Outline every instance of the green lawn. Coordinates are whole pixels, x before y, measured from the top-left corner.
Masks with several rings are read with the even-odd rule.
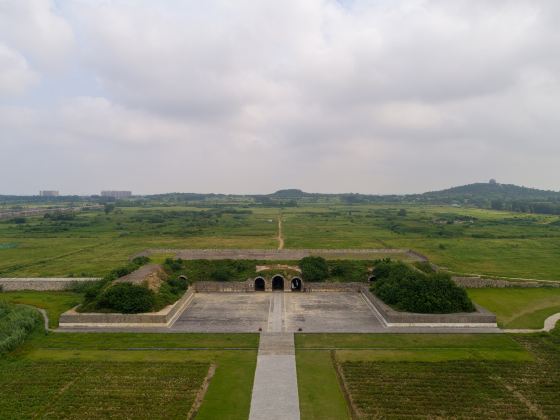
[[[69,309],[81,303],[82,299],[82,295],[74,292],[66,292],[22,291],[16,292],[6,292],[0,293],[0,299],[9,303],[30,305],[36,307],[41,308],[46,310],[49,318],[49,328],[57,328],[60,315]]]
[[[520,346],[509,336],[502,334],[387,334],[315,333],[301,334],[297,333],[295,337],[295,344],[298,349],[416,349],[424,349],[428,350],[439,349],[513,350],[519,350]]]
[[[298,351],[296,354],[297,372],[301,418],[304,419],[329,420],[327,419],[337,420],[350,419],[350,414],[348,410],[344,395],[340,387],[329,351]]]
[[[0,360],[0,391],[4,397],[0,401],[0,412],[8,417],[54,417],[123,418],[173,418],[186,416],[210,366],[215,366],[215,372],[196,417],[202,419],[244,419],[248,418],[258,343],[258,334],[190,334],[52,333],[45,335],[38,331],[19,350]],[[18,383],[25,390],[19,393]]]
[[[497,315],[498,323],[502,328],[521,328],[538,329],[543,328],[544,320],[548,317],[556,313],[560,312],[560,289],[556,288],[485,288],[481,289],[469,289],[468,293],[471,299],[480,305],[493,312]]]

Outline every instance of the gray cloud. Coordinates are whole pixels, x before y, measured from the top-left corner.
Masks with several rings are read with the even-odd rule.
[[[560,6],[554,1],[514,0],[491,2],[420,0],[335,2],[321,0],[272,2],[253,2],[99,1],[0,0],[0,193],[33,192],[47,187],[73,193],[90,193],[105,188],[129,188],[139,192],[184,191],[265,192],[284,187],[298,187],[312,191],[348,191],[378,193],[423,191],[494,177],[509,182],[559,189],[555,158],[560,151],[560,120],[557,116],[560,99],[560,32],[557,28]],[[62,87],[68,74],[82,75],[83,93],[70,97]],[[10,175],[29,163],[25,176],[15,183]]]

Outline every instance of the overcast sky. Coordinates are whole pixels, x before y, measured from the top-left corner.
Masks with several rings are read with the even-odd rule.
[[[406,193],[426,191],[495,178],[500,182],[560,190],[560,2],[556,0],[499,1],[447,0],[276,0],[195,1],[145,0],[0,0],[0,194],[37,194],[40,189],[57,189],[66,194],[92,194],[104,189],[127,189],[136,193],[185,192],[266,193],[283,188],[299,188],[312,192]]]

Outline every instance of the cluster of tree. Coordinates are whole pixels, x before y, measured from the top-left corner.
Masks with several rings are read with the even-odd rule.
[[[84,303],[79,308],[80,312],[96,311],[101,312],[106,311],[124,313],[138,313],[156,311],[176,301],[188,287],[188,283],[186,279],[176,274],[184,268],[182,260],[167,260],[163,267],[168,275],[167,280],[162,283],[156,293],[145,285],[139,285],[128,283],[119,283],[113,284],[114,280],[129,274],[150,261],[148,257],[138,257],[125,266],[113,270],[100,281],[76,286],[77,290],[85,293]]]
[[[471,312],[475,310],[473,303],[468,297],[466,291],[455,284],[448,274],[419,271],[404,263],[386,260],[376,262],[373,272],[375,281],[371,288],[372,292],[387,304],[400,311],[419,313],[446,313]]]

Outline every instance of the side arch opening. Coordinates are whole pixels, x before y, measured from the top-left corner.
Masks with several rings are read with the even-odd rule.
[[[264,278],[261,277],[257,277],[254,282],[254,290],[257,291],[265,291],[265,282]]]
[[[302,282],[301,278],[297,277],[293,277],[291,281],[291,290],[294,291],[301,291],[302,289]]]

